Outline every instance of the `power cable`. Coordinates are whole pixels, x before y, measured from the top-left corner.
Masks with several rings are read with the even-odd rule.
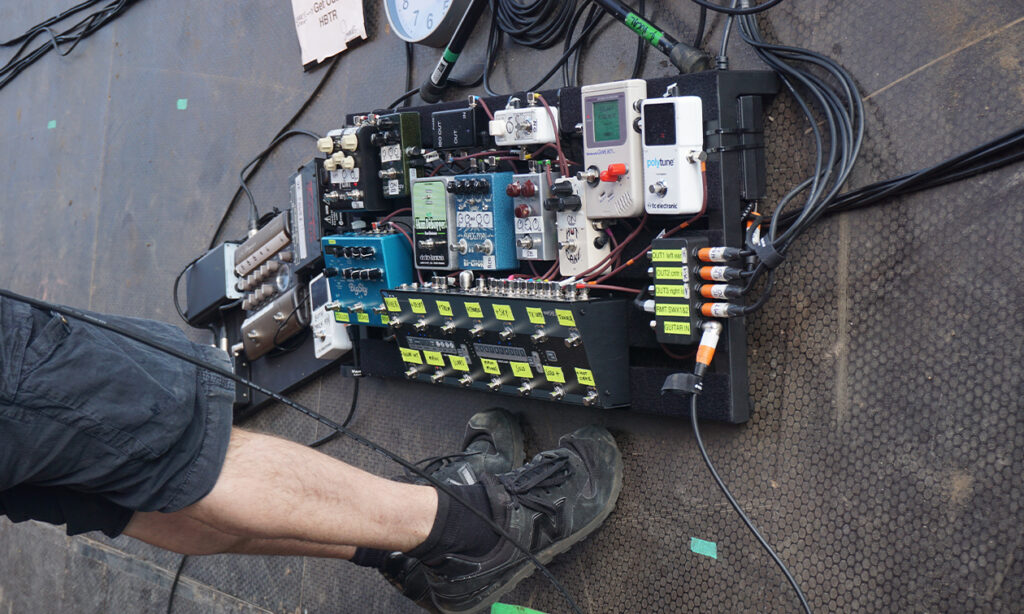
[[[770,545],[761,534],[735,499],[715,468],[707,452],[700,433],[697,415],[697,394],[691,394],[691,404],[690,408],[691,422],[697,444],[702,457],[712,476],[730,504],[766,551],[781,570],[797,595],[805,612],[811,614],[811,610],[804,594],[792,574]]]
[[[290,129],[293,125],[311,105],[335,71],[340,60],[340,56],[335,56],[325,71],[317,85],[295,113],[273,137],[272,142]],[[240,185],[229,202],[216,227],[207,249],[215,247],[219,236],[235,204],[243,193],[243,189]],[[263,157],[248,165],[253,168],[245,175],[245,180],[249,180],[261,167],[267,156],[263,154]]]
[[[88,15],[64,31],[55,33],[50,27],[79,12],[97,4],[99,0],[87,0],[30,28],[24,34],[0,43],[0,47],[10,47],[21,43],[15,53],[7,63],[0,67],[0,90],[26,69],[52,50],[65,57],[82,41],[121,15],[138,0],[113,0],[102,8]],[[41,34],[47,34],[48,40],[31,50],[27,51],[33,40]]]

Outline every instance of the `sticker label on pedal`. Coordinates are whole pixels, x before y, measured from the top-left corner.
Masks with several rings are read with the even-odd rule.
[[[413,313],[420,314],[426,314],[426,309],[424,303],[422,299],[413,298],[409,300],[411,309]]]
[[[657,303],[655,312],[656,316],[677,317],[689,317],[690,314],[689,305],[683,304]]]
[[[576,325],[573,313],[571,310],[557,309],[555,311],[559,324],[566,327],[575,327]]]
[[[435,366],[444,366],[445,362],[443,356],[440,352],[435,351],[425,350],[423,354],[427,364]]]
[[[402,156],[401,151],[401,146],[397,144],[381,147],[380,154],[381,162],[385,163],[395,161],[400,161]]]
[[[533,371],[528,363],[513,361],[509,363],[513,373],[516,377],[525,378],[533,378]]]
[[[397,298],[393,297],[385,297],[384,300],[386,306],[388,310],[393,312],[397,312],[401,311],[400,303]]]
[[[448,355],[449,360],[453,369],[460,371],[469,371],[469,367],[467,362],[465,358],[461,356],[452,355]]]
[[[401,357],[404,362],[416,364],[423,364],[423,360],[419,351],[417,350],[406,348],[399,348],[401,353]]]
[[[488,374],[495,375],[500,375],[500,370],[498,362],[495,360],[486,358],[482,358],[481,361],[484,372]]]
[[[535,307],[528,307],[526,308],[528,316],[530,322],[534,324],[542,325],[546,323],[543,313],[542,309]]]
[[[663,328],[665,334],[682,335],[691,335],[691,327],[689,322],[683,322],[665,321]]]
[[[443,316],[453,317],[453,313],[450,302],[447,301],[437,300],[436,303],[439,314]]]
[[[565,383],[565,380],[562,368],[554,366],[543,365],[543,369],[546,379],[551,382],[558,383]]]
[[[577,380],[580,384],[590,386],[596,386],[593,374],[591,370],[576,367],[575,370]]]
[[[472,318],[482,318],[484,317],[482,309],[479,303],[471,302],[465,303],[465,308],[468,316]]]
[[[494,304],[493,309],[496,319],[504,321],[514,321],[513,311],[509,305],[498,304]]]
[[[655,285],[655,298],[689,298],[689,287],[685,285]]]

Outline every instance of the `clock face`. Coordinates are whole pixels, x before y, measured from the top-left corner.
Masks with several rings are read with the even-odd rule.
[[[457,19],[457,15],[450,16],[454,5],[466,5],[458,0],[385,0],[385,5],[387,16],[392,27],[400,38],[409,42],[415,42],[436,43],[436,41],[423,41],[439,30],[444,23],[445,29],[452,28],[452,16]],[[448,42],[444,39],[440,46]]]

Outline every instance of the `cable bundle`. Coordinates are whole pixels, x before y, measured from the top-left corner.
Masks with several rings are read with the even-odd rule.
[[[137,0],[113,0],[102,8],[94,12],[62,32],[56,33],[50,27],[73,15],[99,3],[101,0],[87,0],[71,8],[32,27],[22,35],[1,43],[2,47],[20,46],[12,58],[0,68],[0,90],[4,87],[23,71],[51,50],[55,50],[61,57],[69,54],[79,42],[115,19]],[[27,50],[32,41],[41,34],[49,35],[49,40],[28,52]]]
[[[948,184],[1000,168],[1024,159],[1024,127],[1019,129],[930,167],[887,180],[871,184],[843,194],[834,199],[825,210],[826,215],[847,211],[876,204],[886,199],[909,194]],[[798,212],[790,212],[780,218],[780,227],[787,227],[795,221]]]
[[[743,311],[748,314],[763,305],[770,291],[773,271],[795,239],[823,215],[834,202],[853,169],[863,141],[864,127],[864,112],[861,94],[852,76],[835,61],[821,54],[804,49],[765,42],[755,15],[741,14],[729,16],[736,19],[741,36],[767,65],[776,71],[807,119],[815,142],[816,155],[813,174],[782,197],[775,208],[765,237],[757,242],[747,241],[761,261],[749,278],[745,291],[749,291],[757,279],[765,273],[769,273],[761,298]],[[788,205],[802,195],[803,206],[789,214],[790,223],[783,228],[781,220]]]

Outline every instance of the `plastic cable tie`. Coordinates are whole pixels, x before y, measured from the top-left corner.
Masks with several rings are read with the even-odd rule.
[[[753,244],[752,248],[759,259],[768,269],[773,269],[780,265],[784,260],[784,256],[774,248],[774,245],[763,237],[759,242]]]

